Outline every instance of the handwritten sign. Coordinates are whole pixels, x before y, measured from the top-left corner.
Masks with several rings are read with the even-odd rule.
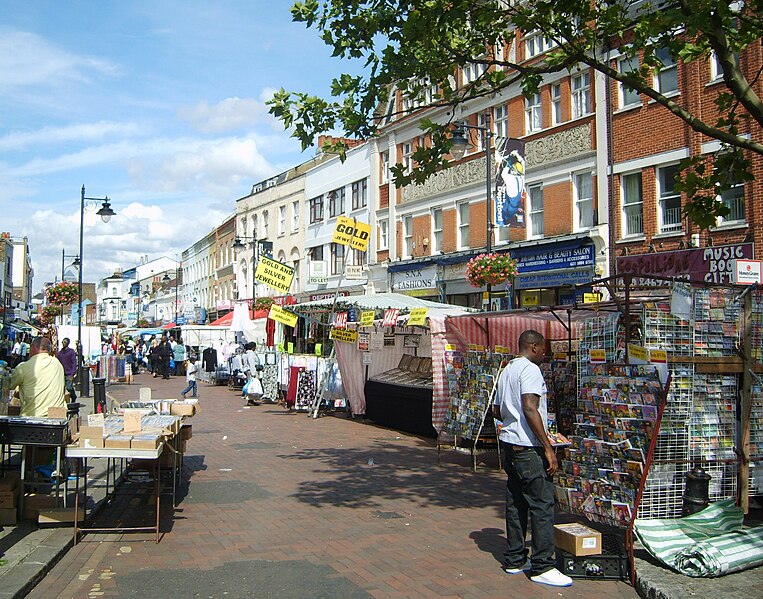
[[[583,293],[583,303],[597,303],[601,301],[601,293]]]
[[[362,311],[360,321],[361,326],[372,326],[374,322],[375,315],[375,311],[372,310],[368,311]]]
[[[299,317],[295,314],[284,309],[276,304],[272,304],[267,318],[286,325],[290,327],[296,326]]]
[[[294,270],[288,266],[264,256],[262,256],[257,266],[255,274],[257,280],[274,289],[284,293],[288,293],[292,280],[294,274]]]
[[[333,328],[330,335],[333,340],[348,343],[357,343],[358,334],[356,330],[339,329]]]
[[[427,316],[428,308],[413,308],[410,313],[407,324],[410,326],[418,325],[421,326],[425,326]]]
[[[649,354],[648,350],[644,347],[632,344],[628,344],[628,348],[629,362],[632,364],[647,364],[649,361]]]
[[[367,250],[370,238],[371,228],[369,224],[361,222],[349,217],[339,216],[336,223],[331,242],[343,245],[347,245],[362,252]]]

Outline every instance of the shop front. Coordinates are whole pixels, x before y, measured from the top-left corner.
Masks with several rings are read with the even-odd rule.
[[[515,303],[519,308],[543,306],[568,305],[582,299],[582,294],[591,290],[585,287],[575,287],[591,282],[594,277],[596,264],[594,243],[588,236],[554,241],[541,241],[520,247],[511,249],[511,256],[517,260],[518,274],[514,277]]]

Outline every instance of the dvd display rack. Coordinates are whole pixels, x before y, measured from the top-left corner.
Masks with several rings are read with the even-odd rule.
[[[752,494],[763,495],[763,383],[759,381],[752,385],[751,400],[749,454],[750,456],[750,480],[749,487]]]
[[[663,390],[655,368],[648,365],[619,365],[609,363],[590,366],[588,374],[580,377],[580,392],[573,434],[570,438],[572,445],[564,449],[555,489],[557,501],[568,511],[585,516],[590,520],[621,527],[629,527],[634,512],[651,441],[659,416],[659,407],[662,402]]]
[[[577,354],[578,372],[578,382],[581,377],[587,375],[590,367],[590,350],[605,350],[606,362],[616,362],[619,314],[615,313],[599,314],[584,320],[579,328],[580,341]]]
[[[675,356],[693,356],[693,329],[690,321],[679,319],[670,313],[671,306],[669,302],[649,302],[644,304],[642,320],[644,329],[643,339],[645,347],[662,349]]]
[[[734,355],[738,348],[739,338],[740,302],[734,300],[738,292],[732,289],[695,289],[693,299],[694,341],[694,356],[706,356],[717,357]]]

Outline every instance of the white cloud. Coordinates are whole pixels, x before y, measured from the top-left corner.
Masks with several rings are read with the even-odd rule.
[[[223,100],[215,105],[211,105],[205,101],[192,106],[181,107],[178,111],[178,116],[199,130],[205,132],[218,132],[245,129],[269,119],[267,106],[261,101],[249,98],[232,97]]]
[[[114,64],[100,59],[72,54],[51,44],[43,38],[32,33],[17,31],[4,31],[0,37],[0,91],[32,86],[47,86],[65,81],[87,82],[97,75],[105,75],[112,76],[118,74],[119,68]]]
[[[92,123],[84,123],[58,127],[46,127],[32,131],[15,131],[0,137],[0,150],[17,150],[31,146],[44,145],[48,146],[59,143],[82,142],[90,142],[103,139],[107,137],[133,137],[144,133],[143,128],[135,123],[124,123],[104,121]]]

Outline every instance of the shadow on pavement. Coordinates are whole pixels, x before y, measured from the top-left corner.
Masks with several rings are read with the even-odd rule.
[[[502,530],[495,528],[485,528],[472,532],[469,536],[481,551],[491,554],[500,564],[503,564],[503,559],[506,548],[506,538]]]

